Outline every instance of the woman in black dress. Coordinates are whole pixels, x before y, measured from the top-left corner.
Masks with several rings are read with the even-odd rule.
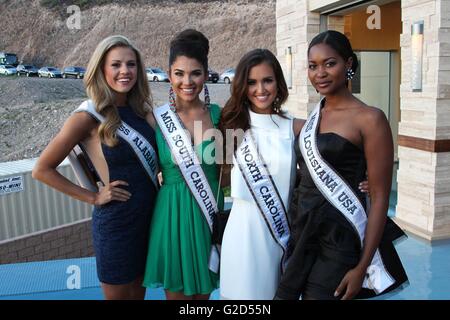
[[[300,183],[298,189],[298,201],[291,226],[293,235],[292,244],[293,252],[274,299],[329,299],[366,298],[391,291],[408,280],[392,242],[405,234],[387,216],[393,166],[393,141],[388,121],[380,109],[369,107],[352,95],[347,86],[359,64],[347,38],[337,31],[327,31],[316,36],[311,42],[308,49],[308,76],[315,89],[324,97],[306,122],[296,122],[296,132],[303,130],[295,143],[298,162],[300,167]],[[352,216],[357,211],[346,199],[342,194],[332,198],[327,192],[335,191],[335,182],[319,169],[320,157],[323,167],[331,168],[343,183],[347,191],[360,206],[364,223],[352,224]],[[358,189],[359,182],[365,179],[367,171],[370,190],[370,209],[366,209],[365,194]],[[315,156],[311,147],[311,136],[315,136],[317,145]],[[378,258],[380,262],[374,269],[373,262]],[[340,200],[345,205],[339,208]],[[367,277],[371,272],[376,277]],[[383,289],[377,290],[380,283]],[[299,144],[303,146],[302,154]]]

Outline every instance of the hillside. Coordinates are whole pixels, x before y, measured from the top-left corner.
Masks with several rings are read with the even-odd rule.
[[[77,79],[55,79],[15,77],[0,77],[0,162],[11,161],[38,157],[41,152],[51,139],[59,130],[72,111],[86,98],[82,81]],[[160,105],[167,101],[169,84],[162,82],[149,82],[155,105]],[[229,85],[223,84],[209,84],[209,89],[213,102],[223,106],[229,96]]]
[[[59,67],[70,65],[86,65],[93,50],[100,40],[109,35],[121,34],[130,38],[143,53],[145,64],[167,69],[168,44],[173,35],[186,28],[191,27],[202,31],[210,40],[210,66],[221,73],[227,67],[234,66],[242,55],[252,48],[263,47],[275,51],[275,33],[276,27],[275,0],[258,1],[254,0],[209,1],[205,0],[183,1],[167,0],[113,1],[102,0],[94,1],[14,0],[2,0],[0,4],[2,15],[0,22],[0,51],[4,51],[17,53],[19,60],[38,65],[53,65]],[[67,13],[67,6],[72,3],[81,4],[81,28],[77,30],[69,30],[65,21],[71,15]]]

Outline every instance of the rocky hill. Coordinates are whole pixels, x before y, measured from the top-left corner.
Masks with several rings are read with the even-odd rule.
[[[168,45],[171,38],[178,32],[189,27],[195,28],[203,32],[210,40],[210,66],[220,72],[226,68],[235,65],[241,56],[251,48],[264,47],[275,51],[275,33],[276,27],[275,0],[209,0],[190,0],[185,1],[167,0],[112,1],[104,0],[90,1],[80,0],[76,1],[36,0],[0,0],[0,10],[2,17],[0,21],[0,51],[4,51],[17,53],[19,60],[38,65],[53,65],[59,67],[70,65],[86,65],[91,54],[100,40],[109,35],[121,34],[130,38],[142,52],[146,65],[167,68]],[[66,23],[73,13],[67,13],[67,7],[74,3],[80,5],[80,29],[69,29]]]
[[[84,89],[82,80],[74,79],[55,79],[16,77],[0,77],[0,162],[4,162],[38,157],[48,143],[60,129],[73,110],[79,106],[81,102],[87,98]],[[166,102],[169,89],[169,83],[161,82],[149,82],[155,106]],[[209,89],[213,102],[223,106],[229,96],[229,85],[223,84],[209,84]]]
[[[68,65],[86,66],[89,58],[99,41],[105,37],[114,34],[122,34],[130,38],[142,52],[146,65],[167,68],[168,60],[168,46],[171,38],[178,32],[186,28],[195,28],[203,32],[210,40],[210,67],[220,72],[236,64],[242,55],[252,48],[265,47],[275,51],[275,0],[139,0],[135,1],[85,0],[0,0],[0,51],[15,52],[20,60],[40,66],[51,65],[61,68]],[[46,79],[9,77],[0,77],[0,162],[37,157],[70,114],[86,97],[81,80]],[[223,105],[229,95],[229,85],[215,84],[209,87],[213,101]],[[81,18],[80,29],[70,30],[65,23],[72,14],[66,12],[70,4],[79,4]],[[156,104],[167,101],[168,83],[151,83],[152,93]]]

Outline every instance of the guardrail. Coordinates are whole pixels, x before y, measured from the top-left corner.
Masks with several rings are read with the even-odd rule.
[[[92,206],[63,194],[32,178],[31,172],[38,158],[8,162],[0,163],[0,241],[17,238],[61,226],[74,223],[91,217]],[[74,174],[67,160],[66,160],[58,167],[58,171],[72,181],[76,182]]]

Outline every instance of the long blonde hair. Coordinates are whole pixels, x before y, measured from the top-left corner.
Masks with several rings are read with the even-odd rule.
[[[88,97],[93,100],[97,111],[105,117],[106,121],[99,125],[98,132],[101,142],[111,147],[117,145],[118,141],[115,131],[119,128],[121,121],[117,109],[114,104],[115,100],[115,93],[108,85],[104,75],[103,70],[107,53],[112,49],[116,47],[127,47],[133,50],[136,56],[137,70],[137,82],[127,94],[127,101],[137,115],[144,118],[152,107],[152,98],[140,52],[126,37],[119,35],[114,35],[106,38],[99,43],[90,59],[84,79],[84,82]]]

